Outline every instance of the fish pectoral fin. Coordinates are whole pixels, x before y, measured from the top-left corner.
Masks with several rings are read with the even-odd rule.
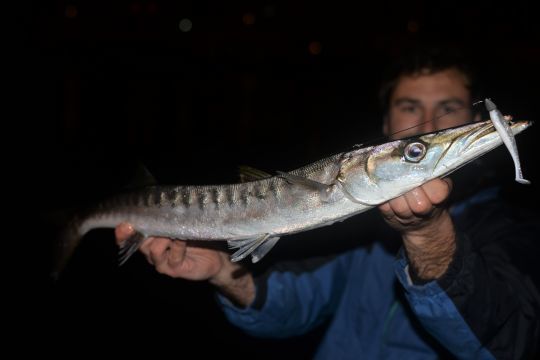
[[[277,171],[278,174],[290,183],[303,186],[323,193],[327,192],[331,186],[305,177],[292,174],[280,171]]]
[[[228,243],[229,246],[234,249],[238,249],[231,257],[231,261],[237,262],[243,259],[248,255],[252,254],[252,262],[254,263],[260,260],[263,256],[267,254],[269,250],[273,247],[279,238],[280,237],[271,237],[271,234],[264,234],[257,237],[240,240],[229,240]]]
[[[243,182],[255,181],[263,179],[272,177],[272,175],[261,170],[259,170],[249,166],[241,165],[243,166],[239,166],[239,171],[240,181]]]
[[[138,231],[131,236],[120,244],[119,257],[119,266],[123,265],[139,248],[145,238],[143,234]]]

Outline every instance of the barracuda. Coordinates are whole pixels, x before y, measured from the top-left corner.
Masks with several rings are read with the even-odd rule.
[[[117,196],[100,204],[86,216],[74,222],[61,242],[58,269],[63,266],[85,234],[95,228],[113,228],[123,222],[131,222],[137,234],[126,241],[121,249],[121,263],[125,262],[138,248],[143,239],[150,236],[158,236],[188,240],[224,240],[235,250],[230,259],[237,262],[250,255],[253,262],[259,261],[276,243],[281,236],[329,225],[370,209],[402,194],[432,179],[447,175],[502,144],[502,140],[490,120],[361,148],[334,155],[290,172],[280,172],[274,176],[258,172],[247,174],[250,181],[235,184],[206,186],[153,186]],[[518,134],[531,125],[529,121],[515,121],[510,126],[513,134]]]

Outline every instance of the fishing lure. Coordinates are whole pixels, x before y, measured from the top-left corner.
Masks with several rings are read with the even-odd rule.
[[[515,166],[515,179],[518,183],[525,184],[530,184],[530,181],[525,179],[523,176],[517,147],[513,132],[510,127],[510,126],[496,106],[489,98],[486,98],[485,101],[486,108],[489,113],[491,120],[493,124],[511,155]]]

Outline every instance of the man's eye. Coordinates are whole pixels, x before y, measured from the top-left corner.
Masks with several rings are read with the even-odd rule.
[[[403,106],[399,109],[403,112],[410,113],[415,113],[417,110],[417,108],[413,106]]]
[[[459,107],[455,106],[444,106],[442,110],[443,112],[443,114],[455,113],[456,112],[459,110]]]

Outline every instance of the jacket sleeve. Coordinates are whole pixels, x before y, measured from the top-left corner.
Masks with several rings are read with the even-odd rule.
[[[424,326],[442,345],[459,358],[475,359],[480,358],[515,359],[532,358],[537,355],[540,332],[540,297],[538,291],[538,278],[533,265],[538,254],[538,234],[540,229],[536,221],[517,220],[507,213],[492,208],[481,211],[483,218],[459,231],[457,237],[457,251],[445,275],[438,279],[424,284],[415,282],[403,250],[396,262],[396,273],[406,292],[406,296],[414,312]]]
[[[303,334],[320,324],[330,316],[337,306],[344,288],[349,267],[355,252],[349,252],[336,257],[312,260],[297,263],[281,264],[273,267],[262,276],[255,279],[257,294],[253,304],[246,308],[240,308],[236,307],[224,297],[218,294],[218,301],[222,306],[228,320],[248,333],[255,336],[279,338]]]

